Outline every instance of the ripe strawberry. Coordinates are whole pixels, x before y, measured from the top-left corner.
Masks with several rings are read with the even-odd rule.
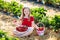
[[[26,31],[28,28],[29,27],[16,27],[16,30],[22,32]]]
[[[39,31],[45,30],[44,29],[43,27],[39,27],[38,30]]]

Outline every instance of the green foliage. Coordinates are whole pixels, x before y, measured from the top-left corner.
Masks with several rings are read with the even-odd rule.
[[[20,6],[17,2],[13,1],[12,1],[10,5],[10,9],[9,9],[11,13],[12,13],[17,16],[20,16],[22,8],[23,8],[23,5],[21,3]]]
[[[41,20],[40,21],[45,24],[46,25],[44,26],[49,28],[50,24],[48,18],[50,18],[46,16],[41,18],[43,19]]]
[[[53,5],[60,5],[60,0],[46,0],[44,1],[48,4],[49,3]]]
[[[10,4],[9,2],[4,2],[3,6],[3,10],[7,12],[8,12],[8,11]]]
[[[6,36],[6,33],[1,30],[0,31],[0,38],[1,38]]]
[[[53,29],[55,30],[53,31],[56,31],[60,29],[60,15],[55,15],[55,17],[51,19],[53,20],[49,21],[52,23],[49,24],[51,24]]]
[[[0,10],[4,9],[3,8],[4,1],[2,0],[0,0]]]
[[[18,38],[9,36],[8,36],[5,31],[4,33],[1,29],[0,32],[0,40],[20,40]]]
[[[60,5],[60,0],[53,0],[55,1],[51,0],[52,4],[54,5]],[[59,4],[57,4],[57,3],[58,3]]]
[[[31,8],[31,12],[35,19],[35,23],[39,22],[42,18],[42,17],[46,16],[46,13],[44,12],[48,11],[43,8]]]
[[[11,1],[11,3],[9,2],[5,2],[4,0],[0,0],[0,10],[4,11],[5,12],[12,13],[16,16],[20,16],[21,15],[21,11],[23,7],[23,5],[22,4],[18,5],[20,4],[14,1]]]

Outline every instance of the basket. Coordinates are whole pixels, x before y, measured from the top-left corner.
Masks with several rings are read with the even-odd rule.
[[[45,25],[44,24],[40,22],[41,23],[37,23],[38,28],[36,29],[37,33],[39,36],[43,36],[44,34],[45,29]]]

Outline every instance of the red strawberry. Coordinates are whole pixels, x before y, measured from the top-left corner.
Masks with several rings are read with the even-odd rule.
[[[39,30],[37,31],[40,31],[45,30],[43,29],[45,28],[41,27],[37,29]]]
[[[22,32],[26,31],[28,28],[29,27],[16,27],[16,30]]]

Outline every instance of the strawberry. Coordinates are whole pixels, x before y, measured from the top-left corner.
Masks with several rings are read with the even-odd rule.
[[[22,32],[26,31],[28,28],[29,27],[16,27],[16,30]]]
[[[45,29],[42,27],[40,27],[36,30],[41,31]]]

